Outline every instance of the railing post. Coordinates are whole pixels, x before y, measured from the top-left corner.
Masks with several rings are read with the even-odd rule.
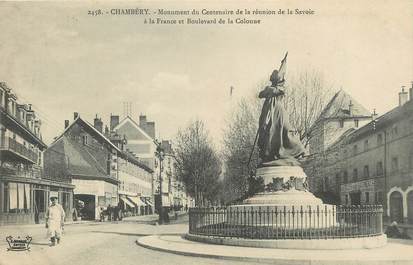
[[[267,207],[266,213],[267,221],[267,228],[266,226],[267,234],[266,232],[267,236],[266,239],[269,239],[270,237],[270,220],[269,222],[270,218],[269,219],[270,215],[270,211],[269,209],[270,209],[268,205]]]
[[[286,236],[286,232],[287,234],[286,227],[286,218],[287,220],[286,215],[286,207],[284,204],[283,211],[282,215],[284,219],[283,225],[284,237],[285,238]]]
[[[265,226],[263,226],[263,225],[262,220],[261,206],[260,205],[258,211],[259,219],[259,223],[256,224],[256,226],[255,230],[259,230],[259,234],[258,236],[260,240],[262,237],[263,230],[261,229],[264,227],[265,228]]]
[[[278,208],[279,207],[275,206],[275,220],[276,234],[275,238],[277,239],[279,238],[278,235],[279,237],[278,223],[279,225],[278,218]]]
[[[320,239],[320,211],[319,206],[318,204],[316,208],[317,210],[317,228],[316,232],[317,236],[317,239]]]
[[[383,221],[382,217],[383,213],[383,206],[381,205],[379,205],[379,208],[377,212],[378,214],[377,213],[378,227],[379,229],[378,230],[380,235],[383,234]]]
[[[301,204],[300,209],[300,238],[303,239],[303,207]]]
[[[312,239],[312,225],[311,221],[312,211],[311,206],[308,206],[308,218],[309,234],[309,239]]]

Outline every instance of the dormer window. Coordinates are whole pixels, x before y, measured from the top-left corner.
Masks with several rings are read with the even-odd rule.
[[[381,145],[383,141],[383,139],[382,134],[378,134],[377,137],[377,145]]]
[[[368,144],[369,144],[368,140],[365,140],[364,143],[364,151],[367,151],[368,149]]]
[[[341,129],[342,128],[344,127],[344,120],[343,119],[339,121],[339,125]]]
[[[82,137],[82,141],[83,145],[87,145],[88,143],[88,139],[87,135],[83,135]]]
[[[398,135],[398,127],[395,125],[394,127],[393,125],[392,132],[394,136]]]
[[[355,126],[357,129],[359,126],[359,120],[357,119],[354,120]]]

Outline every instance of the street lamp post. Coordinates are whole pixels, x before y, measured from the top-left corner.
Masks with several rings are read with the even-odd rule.
[[[161,143],[157,142],[156,155],[158,157],[159,161],[159,181],[160,185],[159,189],[160,197],[159,218],[159,224],[163,224],[163,211],[162,192],[162,162],[164,158],[164,151],[162,147],[161,148]]]

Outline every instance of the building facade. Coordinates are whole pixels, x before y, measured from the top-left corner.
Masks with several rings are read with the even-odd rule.
[[[119,121],[119,116],[115,115],[111,115],[110,120],[110,129],[105,132],[112,142],[119,146],[125,156],[120,162],[119,167],[120,181],[120,185],[119,189],[121,193],[120,199],[123,203],[124,209],[130,209],[133,214],[150,214],[154,212],[153,179],[155,155],[155,148],[154,139],[129,116]],[[150,130],[151,135],[155,136],[155,124],[151,122]],[[144,116],[146,122],[146,116]]]
[[[98,130],[93,125],[82,119],[78,113],[74,113],[74,121],[71,123],[66,119],[64,132],[60,136],[59,135],[45,152],[45,170],[48,170],[58,175],[63,175],[65,179],[70,179],[74,187],[74,201],[77,211],[73,214],[85,219],[92,220],[99,219],[101,209],[110,206],[117,206],[119,202],[118,189],[119,182],[118,161],[122,151]],[[62,155],[56,157],[56,154]]]
[[[42,140],[41,133],[41,121],[37,117],[30,104],[19,103],[18,98],[8,86],[4,83],[0,83],[0,202],[0,225],[9,224],[22,224],[39,223],[44,221],[44,215],[49,204],[50,195],[59,196],[59,201],[67,212],[71,211],[72,207],[73,185],[70,184],[70,180],[58,176],[50,175],[48,171],[43,170],[44,158],[43,154],[46,147]]]
[[[146,115],[139,115],[139,124],[134,121],[130,116],[127,116],[119,122],[119,116],[115,115],[111,115],[110,120],[110,130],[112,133],[116,132],[116,134],[126,139],[125,150],[135,155],[138,159],[149,167],[149,168],[154,169],[155,165],[155,157],[156,145],[154,141],[155,139],[155,123],[147,121]]]
[[[119,187],[118,191],[120,200],[123,204],[121,209],[129,215],[144,215],[153,213],[152,176],[153,171],[144,164],[131,155],[126,155],[118,159],[119,183]]]
[[[340,135],[334,143],[326,148],[323,152],[310,154],[305,163],[305,169],[310,179],[311,189],[316,193],[320,191],[327,191],[338,196],[338,203],[350,205],[380,204],[384,206],[385,216],[388,221],[396,221],[400,223],[413,223],[413,114],[412,87],[410,91],[410,99],[407,92],[403,90],[399,93],[399,106],[379,117],[373,114],[371,120],[363,126],[356,128],[351,128]]]
[[[174,154],[172,146],[172,142],[169,140],[163,140],[161,143],[162,148],[164,151],[165,156],[163,160],[162,176],[163,178],[163,186],[162,193],[169,198],[163,200],[163,206],[166,206],[176,210],[181,209],[188,205],[188,197],[185,190],[185,186],[183,182],[179,180],[176,174],[175,167],[175,163]],[[155,184],[159,186],[159,183]],[[159,191],[156,193],[159,194]]]

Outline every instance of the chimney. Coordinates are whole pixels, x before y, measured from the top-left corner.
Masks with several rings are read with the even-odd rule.
[[[103,131],[103,123],[101,119],[102,118],[98,118],[97,113],[94,119],[94,128],[97,129],[101,134]]]
[[[119,123],[119,116],[117,115],[112,115],[111,113],[110,120],[110,131],[114,131],[113,130]]]
[[[65,120],[64,123],[64,128],[66,129],[69,125],[69,120]]]
[[[378,116],[377,112],[376,114],[376,109],[373,109],[372,118],[372,120],[376,120]]]
[[[408,100],[408,94],[405,90],[405,86],[402,86],[402,90],[403,91],[399,92],[399,106],[401,106],[405,104]]]
[[[74,120],[78,118],[79,114],[78,112],[74,112]]]
[[[146,128],[143,128],[146,133],[152,138],[155,139],[155,122],[147,122],[146,124]]]
[[[409,100],[412,100],[413,98],[413,80],[411,83],[411,86],[409,90]]]
[[[139,117],[139,126],[144,129],[146,126],[147,120],[146,115],[142,115],[142,113]]]
[[[107,138],[109,135],[109,130],[107,125],[106,124],[104,133]]]
[[[351,100],[350,100],[348,108],[349,108],[349,115],[352,116],[353,114],[353,106],[355,105],[353,105]]]

